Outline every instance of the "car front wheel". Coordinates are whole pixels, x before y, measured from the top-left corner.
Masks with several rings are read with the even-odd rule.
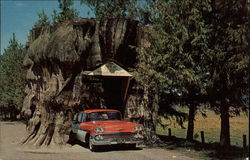
[[[97,146],[93,145],[93,141],[90,137],[89,139],[89,149],[93,152],[97,151]]]
[[[76,142],[76,139],[75,134],[71,131],[69,135],[69,138],[68,143],[73,144],[77,143]]]

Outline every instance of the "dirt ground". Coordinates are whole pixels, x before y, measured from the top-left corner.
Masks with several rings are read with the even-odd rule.
[[[193,160],[193,158],[187,157],[176,151],[163,149],[151,149],[143,147],[138,148],[133,150],[127,148],[115,147],[102,148],[101,152],[92,152],[83,144],[68,145],[61,147],[50,147],[44,148],[25,145],[21,145],[20,143],[25,136],[26,132],[25,125],[21,123],[11,122],[0,122],[0,160],[164,160],[172,160],[170,159],[179,160]]]

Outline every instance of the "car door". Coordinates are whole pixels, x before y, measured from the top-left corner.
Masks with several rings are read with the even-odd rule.
[[[77,132],[79,128],[80,123],[79,123],[78,119],[79,113],[74,117],[74,119],[72,123],[72,132],[76,135]]]
[[[84,122],[86,122],[86,113],[84,112],[80,112],[78,118],[79,126],[78,124],[78,129],[76,135],[77,139],[80,141],[85,142],[85,138],[88,132],[87,130],[84,130],[83,125],[84,127]]]

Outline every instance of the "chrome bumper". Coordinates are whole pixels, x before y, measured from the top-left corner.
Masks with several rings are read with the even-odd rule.
[[[90,137],[90,141],[91,140],[93,145],[104,145],[127,144],[139,144],[143,142],[143,136],[141,134],[123,133],[114,133],[112,134],[98,134]]]

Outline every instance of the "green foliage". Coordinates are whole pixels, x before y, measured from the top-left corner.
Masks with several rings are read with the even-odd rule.
[[[136,80],[142,85],[147,85],[152,95],[153,94],[159,94],[159,115],[163,116],[168,118],[174,116],[181,127],[183,123],[187,118],[185,114],[175,111],[174,107],[177,105],[197,107],[203,103],[206,103],[206,88],[209,81],[207,78],[207,72],[204,68],[204,58],[208,54],[209,48],[209,34],[211,31],[211,26],[205,22],[206,15],[211,12],[211,7],[209,1],[198,2],[194,0],[180,1],[182,0],[176,0],[172,1],[158,1],[150,3],[146,9],[143,9],[142,19],[143,23],[149,23],[150,27],[146,31],[146,38],[148,41],[148,45],[139,50],[137,72]],[[189,135],[194,133],[188,131]]]
[[[81,0],[81,2],[87,4],[94,12],[97,18],[127,18],[136,19],[137,15],[138,4],[138,0]]]
[[[249,21],[247,15],[249,13],[249,9],[247,9],[247,2],[244,0],[228,0],[223,3],[217,3],[214,5],[212,17],[211,15],[210,20],[213,27],[213,31],[211,34],[210,47],[214,50],[210,50],[206,64],[206,68],[209,72],[209,78],[211,81],[209,88],[210,101],[215,109],[220,107],[222,102],[226,103],[226,105],[231,107],[230,111],[234,114],[238,115],[240,112],[240,110],[249,110],[249,85],[248,81],[249,77],[249,41],[247,38],[248,31]]]
[[[162,107],[166,107],[173,102],[179,104],[187,104],[194,103],[196,106],[202,103],[209,102],[214,110],[220,111],[220,107],[230,107],[231,115],[238,115],[241,110],[249,110],[249,87],[248,80],[249,76],[248,65],[249,60],[247,34],[247,27],[249,24],[247,20],[247,8],[246,1],[229,0],[225,2],[219,2],[213,3],[209,1],[199,1],[189,0],[185,1],[175,0],[174,1],[156,2],[148,12],[152,14],[148,18],[152,27],[148,30],[149,34],[148,39],[150,43],[150,47],[142,49],[138,57],[139,60],[137,81],[144,85],[148,85],[153,90],[161,90],[162,96],[160,102]],[[221,134],[230,134],[223,132]]]
[[[74,0],[58,0],[59,4],[60,13],[56,13],[58,12],[55,10],[53,10],[52,17],[52,19],[54,23],[57,22],[63,22],[67,20],[71,20],[77,17],[78,17],[79,13],[76,9],[72,8],[73,3],[74,5]]]
[[[38,20],[34,25],[35,29],[37,27],[42,27],[46,26],[50,24],[49,19],[45,12],[44,11],[43,9],[42,12],[38,13],[39,20],[38,18]]]
[[[201,96],[206,94],[207,77],[203,65],[204,61],[203,57],[205,57],[209,49],[208,46],[208,36],[211,30],[209,25],[205,21],[205,13],[209,13],[211,9],[208,1],[198,2],[191,0],[186,1],[174,0],[176,1],[162,2],[156,2],[153,7],[150,19],[152,27],[149,31],[149,38],[150,48],[143,48],[138,57],[140,63],[138,65],[138,80],[145,84],[145,81],[152,88],[161,89],[164,96],[171,94],[176,96],[179,101],[184,98],[183,102],[188,103],[193,100],[202,101],[197,95]]]
[[[22,63],[24,55],[23,50],[23,46],[17,42],[16,38],[14,33],[13,36],[10,40],[9,42],[9,46],[5,49],[3,54],[0,57],[0,106],[6,110],[9,110],[9,112],[13,112],[15,110],[20,110],[21,109],[24,96],[25,78],[25,71],[23,67],[22,68]]]

